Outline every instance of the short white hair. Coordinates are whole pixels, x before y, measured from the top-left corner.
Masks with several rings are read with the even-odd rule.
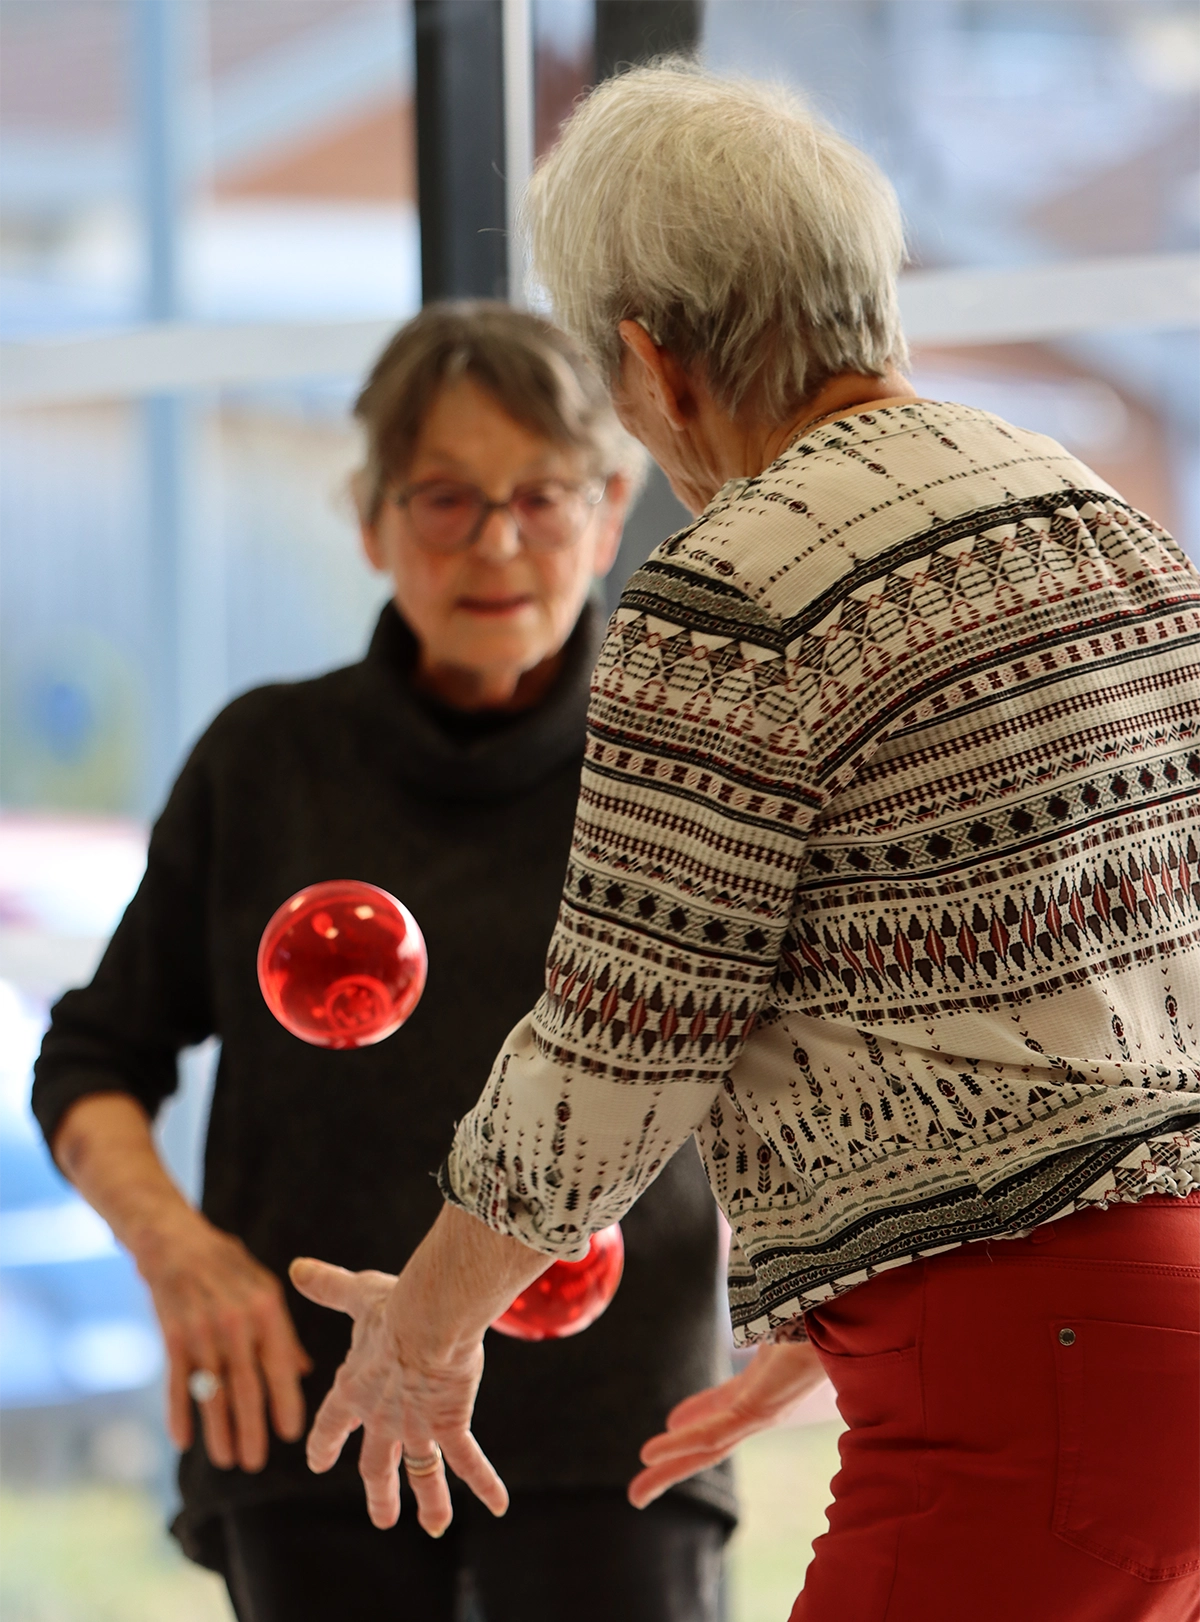
[[[718,77],[679,58],[640,67],[604,82],[580,104],[531,181],[524,209],[534,275],[546,291],[559,321],[581,341],[611,383],[621,367],[620,320],[635,319],[686,367],[700,367],[720,404],[732,414],[744,405],[768,420],[781,420],[840,372],[878,376],[908,361],[896,300],[895,279],[904,259],[903,225],[895,192],[874,162],[819,121],[795,94],[780,87]]]

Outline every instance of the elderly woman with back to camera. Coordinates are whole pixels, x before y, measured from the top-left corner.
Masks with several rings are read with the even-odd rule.
[[[709,1471],[639,1518],[623,1493],[641,1441],[678,1401],[726,1372],[720,1317],[718,1217],[691,1145],[624,1222],[626,1274],[606,1314],[577,1337],[536,1344],[490,1337],[490,1383],[478,1416],[480,1434],[513,1480],[513,1509],[499,1522],[467,1495],[450,1536],[433,1542],[410,1513],[384,1536],[367,1519],[351,1451],[322,1479],[304,1467],[304,1402],[322,1399],[348,1346],[349,1323],[280,1288],[289,1258],[319,1244],[348,1267],[403,1264],[441,1205],[434,1175],[497,1044],[537,994],[571,840],[591,671],[605,620],[593,584],[611,566],[644,457],[620,429],[600,381],[575,344],[540,317],[490,303],[427,306],[384,349],[357,404],[368,453],[356,486],[365,550],[392,588],[364,661],[308,681],[257,688],[226,707],[195,747],[152,834],[146,875],[91,984],[59,1002],[38,1065],[33,1104],[59,1162],[132,1252],[150,1288],[170,1354],[171,1431],[181,1449],[179,1538],[191,1555],[223,1571],[240,1622],[344,1622],[378,1616],[452,1622],[461,1581],[471,1584],[480,1621],[716,1622],[722,1547],[734,1514],[728,1472]],[[276,908],[303,884],[349,874],[379,884],[410,902],[430,945],[430,979],[417,1013],[388,1041],[350,1053],[300,1044],[271,1017],[254,977],[258,935]],[[174,1085],[176,1050],[213,1032],[223,1044],[206,1141],[202,1210],[192,1210],[158,1163],[148,1122]],[[571,1591],[582,1548],[593,1542],[605,1555],[582,1597]]]
[[[1197,1230],[1200,1225],[1200,579],[1168,535],[1055,443],[975,409],[918,398],[908,383],[894,288],[904,249],[896,199],[877,169],[786,94],[666,64],[606,83],[579,108],[530,188],[533,263],[561,318],[605,369],[619,417],[656,457],[697,521],[662,544],[628,583],[598,659],[573,851],[541,1001],[510,1036],[442,1171],[446,1208],[398,1281],[351,1277],[303,1259],[292,1270],[303,1291],[356,1316],[356,1344],[309,1436],[309,1460],[323,1470],[358,1421],[372,1514],[394,1514],[396,1450],[440,1448],[478,1494],[498,1506],[504,1490],[468,1429],[483,1324],[512,1290],[620,1213],[691,1133],[734,1232],[730,1296],[737,1335],[760,1350],[733,1381],[679,1405],[629,1490],[638,1505],[729,1450],[828,1373],[847,1425],[833,1498],[792,1622],[1041,1622],[1195,1618],[1197,1555]],[[441,1481],[423,1483],[427,1516],[449,1513]]]

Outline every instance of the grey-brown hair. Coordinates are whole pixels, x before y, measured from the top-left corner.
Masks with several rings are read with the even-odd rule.
[[[718,77],[682,59],[667,59],[607,80],[581,102],[532,179],[523,208],[534,274],[549,296],[555,315],[582,343],[611,383],[620,366],[619,321],[632,317],[688,368],[700,367],[719,402],[732,413],[744,406],[770,420],[780,420],[806,402],[828,378],[846,371],[875,376],[908,363],[894,287],[904,256],[902,219],[893,189],[871,160],[819,121],[798,97],[783,88]]]
[[[626,476],[636,493],[645,475],[646,456],[616,421],[604,384],[575,342],[547,320],[492,300],[431,303],[396,333],[377,360],[353,408],[366,436],[366,462],[352,483],[358,511],[368,523],[377,518],[387,483],[407,472],[423,422],[442,386],[467,377],[487,392],[512,419],[552,443],[581,451],[591,477]]]

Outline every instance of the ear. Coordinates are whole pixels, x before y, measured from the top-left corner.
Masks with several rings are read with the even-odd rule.
[[[685,429],[695,412],[695,397],[688,374],[669,351],[655,343],[641,323],[627,318],[618,324],[618,334],[626,349],[626,368],[632,368],[633,378],[628,379],[623,369],[622,387],[633,381],[633,391],[648,397],[676,432]]]
[[[609,573],[616,559],[630,502],[631,487],[628,479],[623,474],[614,474],[609,478],[597,521],[599,528],[595,543],[592,567],[595,578],[603,578]]]

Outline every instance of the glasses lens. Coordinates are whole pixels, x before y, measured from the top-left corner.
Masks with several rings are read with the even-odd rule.
[[[572,544],[583,531],[590,508],[595,502],[589,500],[590,487],[581,488],[552,481],[524,487],[514,492],[510,506],[522,536],[531,548],[543,550],[552,550]]]
[[[425,483],[410,492],[407,502],[407,508],[419,542],[430,549],[451,551],[461,546],[478,525],[484,506],[484,497],[475,486],[447,482]]]

